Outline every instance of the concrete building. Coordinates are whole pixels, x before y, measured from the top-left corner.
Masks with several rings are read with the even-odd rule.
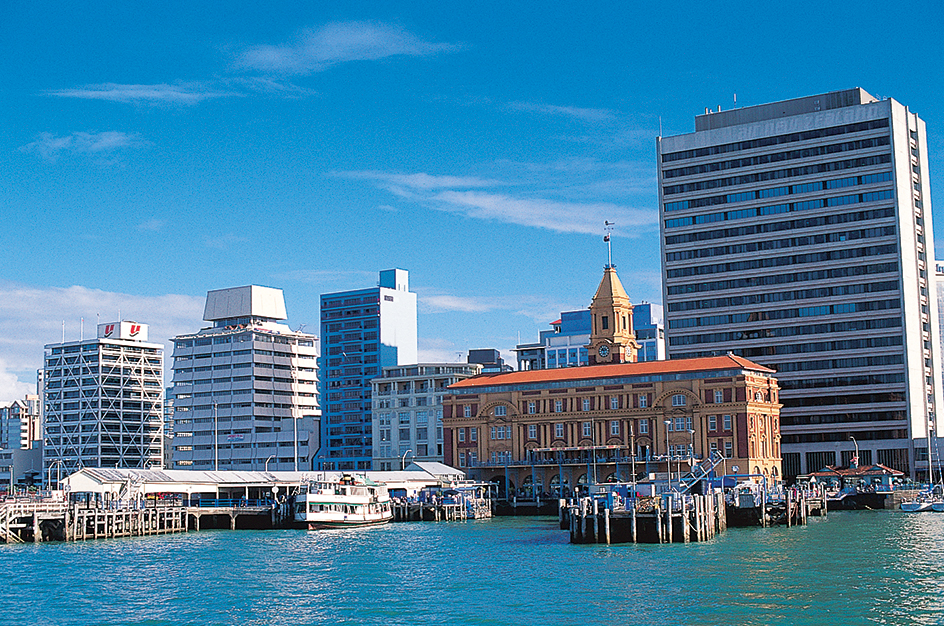
[[[23,400],[17,400],[10,402],[0,403],[0,449],[29,449],[37,446],[42,439],[42,425],[40,417],[40,411],[41,401],[39,396],[34,394],[27,394]]]
[[[416,294],[409,292],[409,272],[399,269],[380,271],[378,287],[321,295],[321,332],[324,348],[322,373],[326,398],[322,432],[323,450],[318,454],[317,468],[327,470],[367,470],[372,468],[373,451],[371,381],[379,376],[383,367],[417,363],[417,327]]]
[[[482,372],[483,365],[475,363],[423,363],[414,365],[383,367],[381,376],[372,381],[372,415],[373,467],[378,470],[396,470],[405,467],[408,457],[417,462],[443,462],[443,449],[442,402],[449,385]]]
[[[319,446],[318,340],[313,335],[291,330],[283,321],[287,318],[283,294],[280,289],[251,285],[208,292],[204,317],[212,326],[191,334],[179,335],[174,340],[173,387],[173,469],[306,471],[312,469],[312,459]]]
[[[162,465],[163,349],[161,344],[148,342],[148,325],[129,321],[98,324],[97,338],[45,345],[44,438],[43,466],[47,476],[66,475],[83,467],[143,468]]]
[[[942,434],[935,417],[941,405],[941,356],[936,343],[939,332],[937,300],[929,295],[934,268],[927,143],[924,121],[896,100],[878,100],[859,88],[697,116],[694,133],[657,140],[664,295],[669,359],[698,358],[734,352],[776,370],[782,393],[783,472],[790,476],[849,461],[858,446],[860,464],[879,463],[915,475],[927,475],[929,430]]]

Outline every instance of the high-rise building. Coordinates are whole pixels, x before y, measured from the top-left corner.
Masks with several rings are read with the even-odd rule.
[[[30,449],[42,439],[42,426],[39,415],[40,398],[34,394],[27,394],[23,400],[15,400],[11,402],[0,403],[0,449]]]
[[[697,116],[694,132],[657,140],[664,295],[669,359],[691,358],[735,353],[774,369],[782,391],[781,425],[784,474],[789,476],[847,462],[858,453],[860,463],[881,463],[915,475],[927,475],[929,432],[943,433],[934,419],[941,404],[941,356],[936,344],[939,322],[933,289],[934,263],[925,122],[905,106],[891,99],[878,100],[859,88]]]
[[[96,338],[45,345],[44,434],[43,466],[47,477],[61,477],[85,467],[146,468],[162,465],[163,349],[161,344],[148,342],[148,325],[129,321],[98,324]]]
[[[321,295],[321,335],[324,347],[322,374],[326,398],[322,429],[323,449],[319,452],[316,465],[319,469],[336,470],[363,470],[372,468],[372,425],[371,380],[379,376],[383,367],[417,363],[417,328],[416,295],[409,291],[408,272],[400,269],[380,271],[379,286],[371,288]]]
[[[174,340],[173,385],[173,468],[200,470],[257,470],[310,471],[319,436],[318,343],[316,336],[297,331],[280,322],[287,318],[283,294],[280,289],[251,285],[208,292],[204,317],[212,326],[191,334],[179,335]]]
[[[483,372],[483,365],[476,363],[422,363],[412,365],[384,367],[381,376],[372,380],[372,401],[373,467],[380,470],[402,469],[408,458],[413,461],[443,462],[442,402],[449,385]]]

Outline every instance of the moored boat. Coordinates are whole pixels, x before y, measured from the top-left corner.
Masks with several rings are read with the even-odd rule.
[[[390,497],[386,486],[369,480],[346,474],[335,480],[312,480],[302,485],[300,493],[296,496],[295,521],[304,524],[311,530],[323,528],[368,525],[385,523],[391,520],[393,516]]]
[[[913,500],[907,501],[903,501],[899,504],[902,511],[914,513],[915,512],[923,512],[935,510],[933,507],[934,505],[934,501],[929,492],[922,492],[917,494]]]

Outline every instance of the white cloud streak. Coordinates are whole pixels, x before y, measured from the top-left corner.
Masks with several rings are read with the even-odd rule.
[[[257,45],[249,47],[238,58],[236,64],[239,68],[277,74],[309,74],[322,71],[334,65],[345,62],[378,60],[394,56],[427,56],[455,51],[461,48],[457,45],[427,42],[397,26],[368,22],[337,22],[315,29],[304,30],[293,42],[280,45]]]
[[[563,106],[533,103],[523,102],[513,102],[508,105],[512,110],[538,113],[539,114],[568,117],[585,122],[596,123],[617,121],[617,112],[609,109],[591,108],[585,108],[570,106]]]
[[[171,348],[169,339],[183,332],[193,332],[206,324],[202,321],[204,298],[173,294],[150,296],[140,296],[93,289],[81,286],[40,288],[11,283],[0,283],[0,328],[5,329],[0,335],[0,401],[8,401],[22,396],[23,385],[35,390],[35,371],[43,365],[43,345],[61,341],[64,320],[66,341],[71,341],[80,339],[80,319],[84,317],[84,337],[89,338],[95,336],[97,314],[102,322],[115,321],[120,310],[122,319],[132,319],[149,325],[149,337],[152,342],[165,344],[165,368]]]
[[[239,96],[236,92],[218,90],[202,83],[158,84],[126,84],[105,83],[88,85],[79,88],[45,91],[46,95],[71,98],[103,100],[115,102],[156,105],[193,105],[212,98]]]
[[[35,141],[21,147],[20,151],[37,153],[45,159],[55,161],[62,153],[81,154],[100,154],[111,153],[120,149],[143,145],[147,143],[136,134],[132,134],[115,131],[95,132],[75,132],[69,135],[57,136],[50,133],[41,133]]]

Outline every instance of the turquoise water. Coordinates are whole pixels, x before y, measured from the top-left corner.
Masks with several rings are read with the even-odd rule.
[[[569,545],[567,534],[550,518],[502,518],[471,522],[391,524],[381,527],[331,531],[206,531],[181,535],[66,544],[0,545],[0,624],[204,624],[524,624],[837,624],[944,624],[944,515],[867,511],[830,514],[801,528],[731,529],[707,543],[683,545]]]

